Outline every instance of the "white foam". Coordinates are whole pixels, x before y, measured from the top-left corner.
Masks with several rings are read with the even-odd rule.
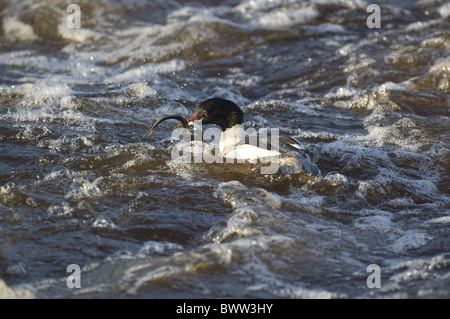
[[[267,28],[271,29],[292,27],[296,25],[306,23],[316,18],[319,14],[314,5],[306,4],[302,3],[300,4],[293,2],[287,3],[281,0],[261,0],[257,1],[253,0],[242,1],[234,10],[239,13],[253,26]]]
[[[429,242],[433,238],[431,236],[424,232],[417,230],[409,230],[404,232],[402,236],[398,238],[388,247],[394,251],[394,252],[399,253],[409,250],[416,249],[423,246]]]
[[[438,8],[438,11],[442,18],[446,19],[446,18],[450,16],[450,2],[446,2],[448,3],[445,3]]]
[[[403,207],[407,207],[414,206],[415,204],[412,198],[396,198],[391,200],[390,200],[386,203],[389,205],[390,205],[394,207],[398,207],[402,208]]]
[[[279,208],[281,205],[281,199],[277,194],[269,192],[264,189],[260,188],[248,188],[239,182],[237,181],[232,181],[228,182],[220,183],[213,195],[222,199],[236,208],[243,207],[251,205],[260,205],[269,207],[273,209]]]
[[[103,36],[99,33],[84,27],[80,28],[68,28],[65,20],[63,22],[58,25],[58,32],[61,36],[63,38],[70,41],[79,42],[84,42],[88,40],[97,41]]]
[[[3,17],[3,30],[6,36],[9,41],[32,41],[37,39],[38,37],[34,32],[33,27],[21,21],[15,16],[9,17]]]
[[[390,214],[386,213],[378,213],[377,215],[358,218],[353,221],[354,226],[360,230],[374,230],[383,233],[387,234],[392,231],[392,229],[394,226],[393,221],[392,223]]]
[[[22,123],[18,123],[13,125],[13,127],[18,127],[22,130],[18,133],[17,133],[15,137],[16,139],[32,141],[38,141],[47,136],[50,135],[51,131],[48,127],[48,126],[42,123],[34,123],[28,124]]]
[[[312,20],[318,16],[318,11],[313,7],[305,6],[299,9],[283,8],[260,15],[260,16],[255,19],[252,19],[250,23],[257,26],[267,28],[285,28],[294,26],[299,24],[306,23]]]
[[[103,194],[98,185],[99,180],[98,179],[92,182],[89,181],[83,178],[75,178],[74,182],[71,185],[69,191],[65,196],[66,200],[80,200],[89,198],[91,199],[97,197],[99,197]]]
[[[134,261],[132,265],[124,271],[123,280],[129,282],[127,292],[132,295],[136,294],[139,289],[146,286],[150,282],[169,279],[180,275],[187,276],[203,269],[211,267],[225,267],[230,264],[232,256],[232,252],[229,248],[222,245],[210,244],[212,245],[205,245],[197,249],[186,251],[178,252],[168,257],[164,257],[151,259],[151,262],[138,262]]]
[[[51,204],[47,210],[50,216],[59,217],[71,217],[74,210],[70,205],[69,203],[64,201],[65,202]]]
[[[333,23],[323,23],[319,25],[318,24],[316,32],[331,33],[341,33],[346,32],[346,30],[344,26],[339,24]],[[324,41],[330,41],[333,43],[340,43],[338,42],[333,42],[336,40],[331,39],[327,39]]]
[[[428,222],[432,224],[450,224],[450,216],[442,216],[444,217],[440,217],[429,220]]]
[[[151,87],[143,83],[133,83],[128,86],[128,91],[131,96],[139,99],[143,98],[147,96],[153,96],[158,94],[158,91]]]
[[[92,224],[92,228],[101,229],[111,230],[115,230],[118,228],[109,218],[102,216],[101,217],[97,217],[93,222]]]
[[[0,299],[31,299],[35,297],[33,292],[31,290],[23,289],[14,286],[10,287],[1,279],[0,280]]]
[[[27,83],[19,87],[17,91],[24,96],[17,104],[9,108],[7,113],[0,114],[0,119],[14,120],[16,122],[40,122],[46,124],[55,122],[58,119],[62,119],[66,123],[73,123],[76,130],[83,126],[95,132],[95,127],[89,122],[94,122],[104,120],[90,117],[82,113],[77,110],[78,106],[72,94],[72,90],[66,82],[66,77],[62,76],[53,76],[49,78],[40,80],[33,83]]]
[[[399,283],[406,285],[410,282],[417,282],[417,280],[425,280],[430,284],[440,282],[439,286],[443,288],[444,291],[448,291],[447,287],[444,283],[446,279],[448,280],[450,273],[447,271],[449,263],[449,257],[445,254],[441,254],[430,258],[420,258],[399,262],[391,267],[394,273],[393,275],[389,277],[389,281],[393,282],[397,291]]]
[[[216,243],[221,243],[225,242],[231,238],[238,237],[249,237],[253,235],[257,235],[261,233],[256,227],[252,227],[252,225],[258,217],[258,214],[252,208],[248,207],[239,208],[234,211],[232,215],[228,217],[226,225],[222,230],[213,237],[213,241]]]
[[[6,269],[6,273],[9,275],[14,276],[24,276],[27,272],[25,263],[21,261],[20,261],[16,263],[8,266]]]
[[[48,173],[43,179],[43,181],[48,181],[59,180],[62,178],[72,178],[77,174],[71,171],[67,168],[63,166],[57,166],[52,169],[52,172]]]
[[[354,44],[350,43],[349,43],[336,50],[336,54],[340,55],[341,56],[347,56],[353,53],[357,50],[357,48]]]
[[[53,150],[58,152],[77,151],[86,151],[90,149],[94,146],[94,142],[95,136],[91,134],[87,136],[81,134],[76,133],[72,134],[65,134],[56,139],[46,137],[40,140],[37,145],[40,148]]]
[[[363,0],[312,0],[313,3],[316,3],[324,5],[328,4],[329,5],[335,5],[344,6],[350,8],[357,8],[366,9],[369,4],[367,1]]]
[[[385,92],[390,90],[403,91],[407,89],[403,83],[396,83],[389,81],[387,82],[385,82],[376,87],[375,91],[376,89],[377,94],[385,93]]]
[[[299,192],[295,192],[286,197],[286,201],[291,204],[297,207],[300,207],[310,213],[314,214],[318,214],[322,212],[322,208],[325,201],[325,196],[317,195],[305,195]]]
[[[139,249],[138,256],[148,256],[160,254],[164,253],[168,251],[179,250],[183,250],[183,246],[179,244],[175,243],[167,242],[148,241],[143,244],[143,246]]]
[[[38,80],[32,84],[31,90],[26,94],[24,98],[21,102],[22,105],[30,106],[31,105],[48,105],[53,103],[57,103],[61,97],[72,95],[73,93],[71,89],[67,83],[65,77],[53,76],[45,79]]]
[[[102,45],[98,51],[90,52],[95,58],[97,62],[104,63],[109,65],[114,64],[120,66],[121,71],[125,70],[127,76],[137,75],[142,77],[158,73],[176,72],[185,69],[185,59],[173,58],[179,55],[180,51],[186,47],[190,47],[198,43],[198,37],[203,39],[207,34],[198,30],[189,23],[171,23],[170,20],[168,24],[162,25],[131,26],[125,29],[117,29],[109,36],[110,41]],[[187,36],[180,36],[177,41],[171,40],[181,33]],[[116,72],[117,76],[120,76],[122,72]]]
[[[335,98],[339,99],[343,98],[352,97],[358,95],[360,91],[354,88],[338,87],[325,94],[324,98]]]
[[[248,238],[265,232],[265,225],[271,225],[274,221],[274,209],[280,208],[282,202],[280,197],[261,188],[249,188],[236,181],[232,181],[219,184],[213,196],[220,198],[225,202],[232,205],[234,209],[231,215],[227,218],[226,225],[217,225],[211,228],[204,238],[210,240],[215,243],[227,243],[236,238]],[[266,236],[260,239],[265,240]]]
[[[127,82],[144,81],[149,78],[153,78],[158,73],[169,73],[178,72],[184,70],[186,66],[185,61],[177,58],[169,61],[156,64],[152,63],[148,63],[128,70],[112,77],[108,77],[105,81],[106,83],[111,82]]]
[[[295,240],[285,235],[275,234],[260,235],[253,233],[251,237],[240,237],[220,244],[221,247],[225,247],[231,251],[233,255],[233,259],[238,261],[240,266],[237,272],[241,278],[253,278],[252,282],[258,283],[248,287],[245,293],[250,293],[261,289],[269,292],[280,297],[285,291],[287,298],[288,291],[299,289],[298,285],[293,285],[285,280],[279,278],[270,268],[273,267],[283,268],[287,267],[286,260],[286,252],[291,250],[295,244]],[[289,293],[289,297],[294,297],[293,293]]]
[[[330,184],[334,186],[341,186],[346,184],[349,182],[347,177],[344,175],[337,172],[330,172],[323,178],[328,181],[329,181]]]
[[[432,21],[425,21],[427,22],[421,21],[414,22],[406,26],[406,31],[410,32],[414,32],[421,31],[425,29],[433,26],[437,24],[437,21],[436,21],[430,20]]]
[[[406,118],[402,118],[394,124],[383,127],[378,125],[367,125],[366,128],[369,134],[363,137],[358,137],[358,140],[363,141],[365,144],[377,147],[381,147],[385,145],[396,145],[405,151],[410,152],[418,152],[422,144],[414,141],[414,135],[419,133],[414,122]],[[410,133],[406,135],[404,131],[408,130]]]
[[[437,86],[436,88],[442,90],[448,90],[450,87],[450,82],[449,78],[450,72],[450,56],[448,56],[437,60],[429,70],[429,74],[438,81]]]

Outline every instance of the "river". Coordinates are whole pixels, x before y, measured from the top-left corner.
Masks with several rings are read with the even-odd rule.
[[[378,8],[363,0],[245,0],[209,1],[80,0],[72,4],[49,0],[1,0],[0,11],[0,296],[16,298],[450,298],[450,131],[450,4],[442,0],[377,1]],[[320,176],[286,173],[262,174],[255,163],[186,163],[171,159],[173,122],[164,122],[149,137],[142,137],[160,116],[174,114],[188,118],[201,101],[214,97],[232,100],[243,109],[246,128],[274,128],[301,141],[321,172]]]

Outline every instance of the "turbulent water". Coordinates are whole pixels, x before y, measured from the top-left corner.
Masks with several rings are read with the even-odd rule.
[[[227,0],[218,5],[212,1],[78,0],[79,12],[60,0],[0,0],[0,297],[29,298],[450,298],[450,150],[450,4],[445,0],[378,1],[380,28],[370,28],[367,22],[376,21],[365,0]],[[300,140],[321,171],[321,176],[281,173],[262,175],[256,163],[182,163],[171,159],[173,122],[165,122],[149,137],[142,136],[158,118],[169,113],[189,117],[198,103],[213,96],[232,100],[244,110],[246,127],[277,129]],[[79,265],[81,288],[67,286],[77,282],[68,265]]]

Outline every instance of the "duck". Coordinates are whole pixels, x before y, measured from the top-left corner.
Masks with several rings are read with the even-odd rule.
[[[281,158],[281,164],[288,163],[291,167],[288,171],[296,173],[304,172],[313,176],[320,176],[321,172],[315,163],[312,162],[303,145],[295,138],[278,134],[278,128],[275,132],[276,136],[271,135],[270,138],[265,134],[259,135],[247,134],[244,128],[244,113],[238,105],[231,101],[226,99],[215,97],[201,102],[190,117],[185,121],[189,124],[196,123],[201,120],[201,124],[211,124],[216,125],[221,129],[221,133],[218,148],[224,158],[244,161],[248,161],[253,163],[258,160],[266,160],[272,158]],[[186,126],[184,122],[179,125]],[[297,160],[296,164],[293,160]],[[295,166],[294,170],[291,166]]]

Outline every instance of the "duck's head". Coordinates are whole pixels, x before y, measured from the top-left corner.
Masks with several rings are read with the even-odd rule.
[[[188,123],[197,120],[202,120],[202,124],[215,124],[221,127],[222,131],[224,131],[228,128],[230,128],[238,124],[243,124],[243,113],[239,107],[233,102],[225,99],[219,98],[211,98],[200,103],[194,112],[194,113],[187,121]]]

